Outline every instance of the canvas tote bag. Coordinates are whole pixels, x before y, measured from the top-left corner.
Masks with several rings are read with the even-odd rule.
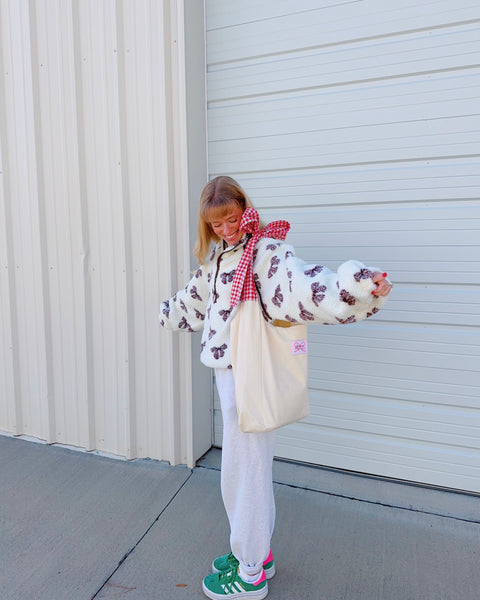
[[[292,325],[284,321],[266,321],[258,299],[240,302],[231,324],[230,346],[235,384],[236,402],[240,428],[243,432],[252,433],[267,432],[292,423],[306,417],[309,412],[307,384],[308,353],[307,338],[307,328],[305,324]]]

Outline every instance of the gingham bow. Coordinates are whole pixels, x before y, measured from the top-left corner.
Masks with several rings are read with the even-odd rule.
[[[286,221],[282,220],[272,222],[262,229],[259,226],[259,216],[257,211],[253,208],[247,208],[243,214],[240,226],[241,232],[253,234],[246,245],[237,269],[236,269],[231,291],[230,306],[232,308],[241,300],[257,300],[257,292],[253,276],[253,255],[254,249],[259,239],[263,237],[267,237],[284,240],[290,228],[290,224]]]

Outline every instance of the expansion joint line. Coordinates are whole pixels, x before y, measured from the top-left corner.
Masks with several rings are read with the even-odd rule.
[[[108,583],[126,560],[136,549],[141,543],[169,507],[192,477],[193,473],[193,469],[190,469],[190,473],[186,479],[171,498],[158,515],[138,540],[133,547],[128,550],[121,559],[116,567],[104,581],[96,592],[91,596],[90,600],[94,600]]]

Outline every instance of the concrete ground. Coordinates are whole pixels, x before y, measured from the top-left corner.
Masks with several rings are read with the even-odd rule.
[[[228,551],[228,526],[220,495],[219,450],[211,450],[194,470],[149,460],[126,462],[0,435],[0,600],[151,600],[204,599],[201,582],[215,556]],[[269,583],[269,600],[478,600],[480,596],[480,501],[477,496],[448,492],[276,461],[274,473],[278,520],[272,545],[278,572]]]

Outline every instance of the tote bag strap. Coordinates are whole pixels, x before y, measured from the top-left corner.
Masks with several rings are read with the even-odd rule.
[[[273,320],[271,316],[269,314],[267,310],[266,306],[263,301],[256,281],[254,279],[254,283],[256,290],[260,306],[262,310],[262,312],[264,319],[268,322],[272,322]]]
[[[285,320],[273,319],[269,314],[267,310],[266,306],[263,301],[256,281],[254,281],[258,297],[259,302],[262,312],[264,319],[268,322],[277,327],[289,328],[295,326],[296,324]]]

